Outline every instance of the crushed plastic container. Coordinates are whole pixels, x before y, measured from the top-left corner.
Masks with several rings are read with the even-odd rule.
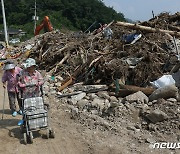
[[[163,88],[163,87],[175,84],[175,80],[173,79],[172,75],[163,75],[162,77],[152,82],[149,83],[151,83],[153,87],[158,88]]]

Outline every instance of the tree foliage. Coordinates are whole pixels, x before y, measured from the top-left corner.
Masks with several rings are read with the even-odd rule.
[[[38,25],[46,14],[50,19],[54,28],[56,29],[60,29],[63,27],[69,28],[71,30],[81,30],[83,31],[87,29],[92,23],[96,21],[99,23],[108,23],[114,20],[124,21],[125,19],[123,14],[121,13],[117,13],[114,9],[110,7],[106,7],[104,3],[100,0],[36,0],[37,6],[37,14],[39,17]],[[15,25],[17,28],[17,26],[22,27],[23,30],[33,34],[33,28],[31,28],[26,25],[32,25],[33,27],[33,22],[32,17],[34,14],[34,8],[35,0],[7,0],[4,2],[6,14],[7,24],[10,27]],[[0,20],[3,21],[2,19],[2,15],[0,15]]]

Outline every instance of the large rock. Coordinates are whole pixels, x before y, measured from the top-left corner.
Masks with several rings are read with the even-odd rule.
[[[104,109],[107,110],[111,105],[108,99],[105,99],[104,104]]]
[[[107,91],[101,91],[96,94],[101,98],[108,99],[110,99],[110,97]]]
[[[129,102],[130,103],[137,102],[144,103],[148,103],[149,99],[148,98],[143,92],[139,91],[135,93],[127,96],[124,98],[124,100]]]
[[[115,96],[111,96],[110,99],[111,102],[118,102],[118,100]]]
[[[77,104],[77,100],[71,99],[67,99],[68,104],[72,105],[76,105]]]
[[[61,82],[58,82],[56,83],[55,84],[56,87],[61,87],[62,83],[61,85]]]
[[[118,102],[117,102],[110,102],[110,107],[114,108],[120,105],[119,104]]]
[[[80,101],[82,99],[86,96],[86,93],[84,92],[81,93],[73,96],[71,96],[71,99],[78,101]]]
[[[51,94],[56,94],[56,87],[55,87],[52,85],[49,86],[49,91],[48,95]]]
[[[71,108],[71,118],[75,119],[78,115],[79,110],[77,110],[79,109],[73,106]]]
[[[162,87],[164,88],[160,88],[156,90],[149,96],[149,100],[151,101],[156,100],[160,98],[168,99],[169,98],[175,98],[177,95],[178,88],[173,84],[173,85]]]
[[[48,94],[50,90],[50,89],[49,85],[44,85],[43,88],[43,92],[44,94]]]
[[[177,102],[178,101],[174,98],[170,98],[166,100],[173,103]]]
[[[91,104],[92,104],[92,107],[96,107],[96,108],[101,110],[102,112],[102,110],[105,106],[104,101],[105,103],[105,100],[100,98],[94,98],[94,99]]]
[[[83,99],[79,101],[78,100],[77,104],[76,104],[79,109],[79,110],[83,110],[85,106],[89,103],[89,101],[85,99]]]
[[[63,80],[63,78],[59,75],[55,77],[55,81],[56,79],[58,83],[59,81],[62,82]]]
[[[89,99],[93,101],[95,99],[93,98],[98,98],[98,96],[94,93],[90,93],[89,95],[88,93]]]
[[[168,119],[168,118],[167,114],[160,110],[157,109],[151,112],[151,113],[146,116],[151,122],[155,123],[163,121],[167,119]]]

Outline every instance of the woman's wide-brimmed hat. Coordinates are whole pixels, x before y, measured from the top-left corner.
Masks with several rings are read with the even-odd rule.
[[[8,62],[5,62],[3,69],[4,70],[9,70],[14,69],[16,65],[11,61],[6,61]]]
[[[25,67],[23,68],[28,68],[32,66],[37,66],[36,63],[36,62],[33,58],[30,58],[26,59],[27,60],[23,63],[21,64]]]

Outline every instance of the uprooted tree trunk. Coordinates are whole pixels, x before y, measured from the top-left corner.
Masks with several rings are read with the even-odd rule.
[[[117,22],[116,25],[123,26],[134,29],[139,30],[141,30],[149,32],[156,32],[167,33],[173,36],[177,36],[180,37],[180,32],[167,30],[159,29],[154,28],[140,25],[136,24],[127,23],[123,22]]]

